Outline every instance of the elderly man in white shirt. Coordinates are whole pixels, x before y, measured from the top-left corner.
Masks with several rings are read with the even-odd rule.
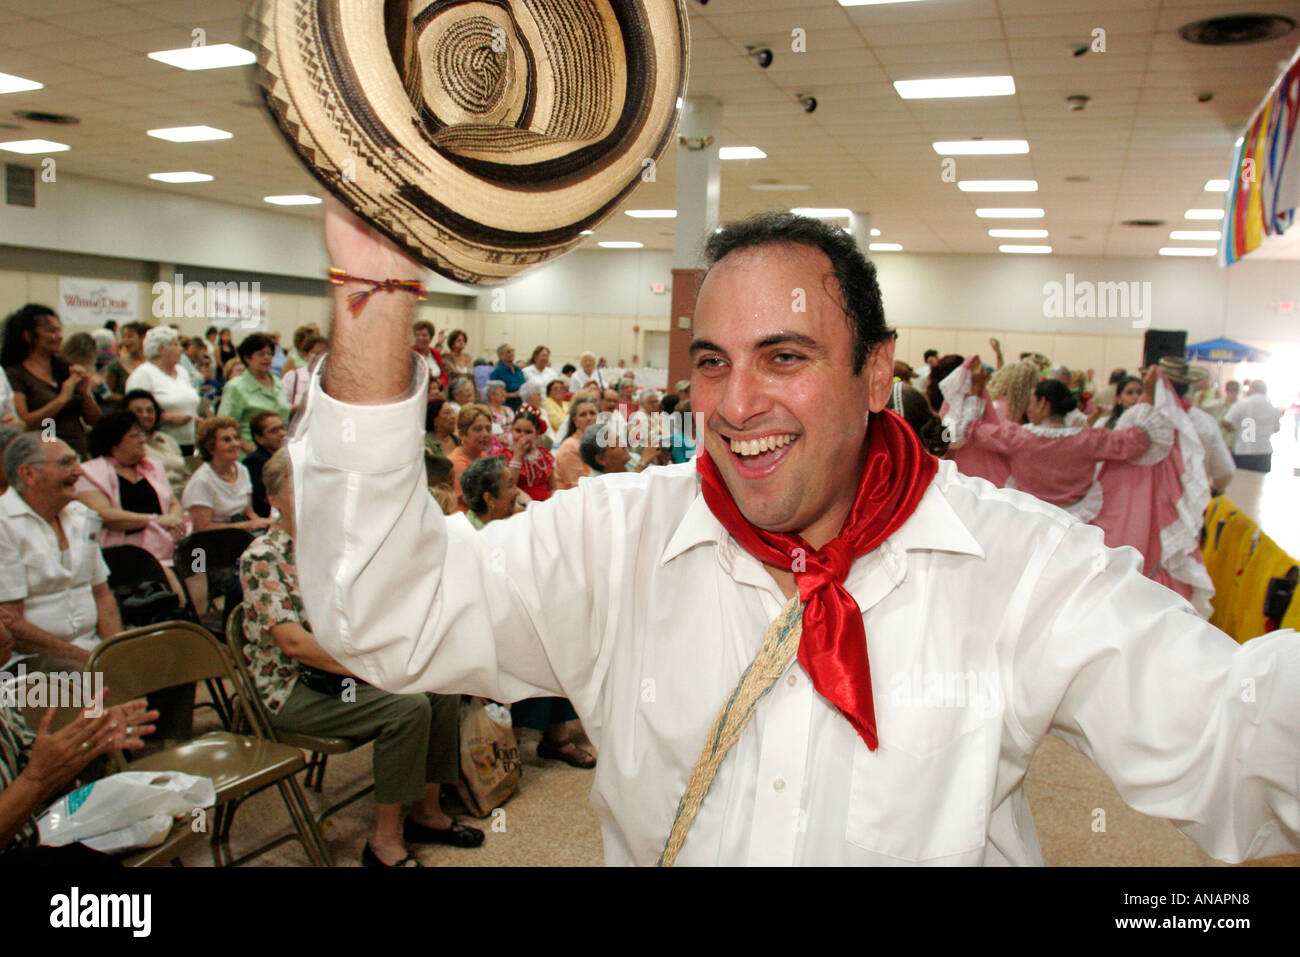
[[[591,351],[585,351],[580,355],[579,367],[569,379],[569,388],[571,393],[575,393],[591,383],[595,383],[599,389],[604,390],[610,380],[608,376],[597,367],[597,357]]]
[[[11,486],[0,498],[0,606],[13,616],[14,661],[26,659],[26,667],[33,671],[67,670],[85,665],[98,642],[123,630],[118,608],[107,584],[108,570],[94,536],[100,527],[98,515],[76,500],[76,481],[82,475],[76,454],[63,441],[43,442],[39,433],[27,433],[12,441],[5,453],[5,467]]]
[[[354,319],[337,289],[333,351],[313,387],[307,426],[291,443],[302,532],[298,574],[319,641],[347,668],[388,691],[476,692],[503,701],[558,694],[570,698],[600,754],[592,795],[610,864],[680,864],[1036,864],[1042,860],[1021,781],[1042,736],[1052,731],[1095,760],[1135,809],[1172,819],[1209,853],[1228,860],[1300,850],[1300,645],[1291,634],[1267,635],[1240,646],[1201,620],[1179,596],[1144,577],[1135,551],[1105,549],[1100,531],[1028,496],[965,477],[920,452],[887,411],[894,355],[872,268],[842,232],[789,214],[771,214],[715,233],[694,320],[692,396],[708,461],[589,479],[479,533],[445,519],[425,491],[421,457],[425,373],[411,363],[403,338],[414,300],[379,295]],[[417,279],[424,271],[334,203],[327,215],[326,240],[335,265],[363,278]],[[752,702],[751,681],[771,681],[707,790],[690,783],[694,766],[716,757],[715,718],[734,692]],[[799,661],[788,661],[798,597],[805,597]],[[807,289],[807,311],[790,311],[790,288]],[[772,542],[803,542],[784,555]]]
[[[1267,385],[1262,379],[1248,382],[1248,396],[1233,404],[1224,415],[1222,425],[1237,438],[1233,446],[1234,459],[1238,467],[1246,470],[1266,473],[1271,470],[1272,437],[1280,428],[1281,414],[1267,397]]]

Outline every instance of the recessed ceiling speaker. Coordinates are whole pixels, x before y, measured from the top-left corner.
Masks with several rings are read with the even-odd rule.
[[[1184,25],[1178,32],[1183,39],[1191,43],[1213,46],[1225,46],[1265,42],[1285,35],[1295,28],[1296,22],[1288,17],[1272,14],[1234,14],[1206,19]]]
[[[1167,221],[1159,219],[1146,219],[1139,218],[1122,221],[1121,225],[1142,228],[1158,228],[1166,225]]]

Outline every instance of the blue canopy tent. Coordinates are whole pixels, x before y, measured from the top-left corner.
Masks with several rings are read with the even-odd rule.
[[[1189,345],[1186,348],[1186,359],[1219,362],[1261,362],[1267,360],[1269,356],[1268,352],[1225,338],[1219,338]]]

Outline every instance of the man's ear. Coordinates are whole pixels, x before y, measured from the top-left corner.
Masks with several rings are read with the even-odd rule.
[[[889,402],[892,390],[893,380],[895,341],[893,336],[875,345],[868,355],[863,371],[863,375],[868,394],[869,412],[877,413],[883,410]]]

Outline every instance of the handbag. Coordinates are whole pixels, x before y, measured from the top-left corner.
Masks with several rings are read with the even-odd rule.
[[[119,605],[124,626],[138,627],[163,622],[189,618],[187,614],[183,613],[180,596],[160,582],[143,582],[137,584],[129,593],[119,599]]]

